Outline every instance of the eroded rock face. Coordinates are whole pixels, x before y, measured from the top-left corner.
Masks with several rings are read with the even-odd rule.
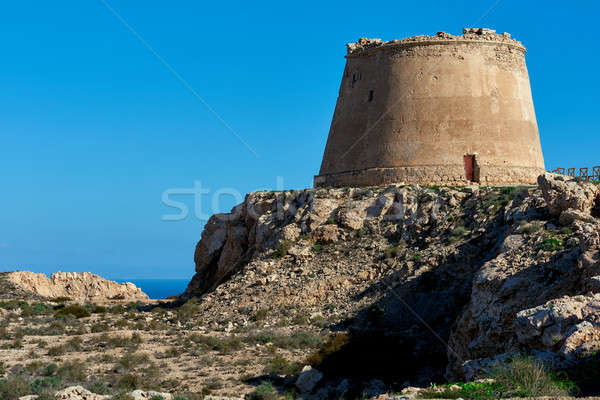
[[[473,282],[472,294],[468,305],[456,323],[449,344],[450,372],[456,376],[473,375],[473,365],[486,365],[486,361],[499,355],[535,351],[552,360],[554,364],[566,365],[574,360],[588,357],[600,348],[600,297],[595,293],[599,290],[597,277],[600,257],[600,221],[592,215],[599,193],[597,186],[560,176],[549,174],[538,178],[543,198],[543,203],[538,199],[518,211],[521,224],[509,224],[516,214],[507,213],[508,231],[499,253],[479,270]],[[544,217],[537,206],[543,205],[549,212],[549,217]]]
[[[373,378],[403,379],[426,384],[446,371],[456,379],[474,378],[516,353],[531,352],[553,362],[572,362],[593,353],[600,345],[597,301],[600,291],[600,221],[594,215],[596,188],[589,184],[549,175],[540,178],[540,188],[440,187],[398,186],[252,193],[230,213],[212,217],[196,249],[196,274],[185,293],[187,297],[197,296],[211,323],[244,327],[255,312],[269,307],[271,313],[288,313],[292,310],[308,310],[307,316],[325,316],[353,335],[357,347],[381,343],[367,353],[378,359],[392,353],[409,367],[393,371],[394,376],[367,376]],[[343,373],[351,374],[358,363],[370,364],[348,353],[353,369]],[[345,368],[342,362],[333,368],[319,368],[326,379],[331,370]]]
[[[122,300],[126,301],[147,300],[149,297],[133,284],[129,282],[125,283],[119,283],[112,281],[106,280],[97,275],[87,272],[78,273],[68,272],[59,272],[52,274],[49,279],[45,274],[35,273],[28,271],[15,271],[6,275],[6,279],[22,290],[33,293],[40,296],[49,298],[66,297],[79,301],[85,301],[100,302],[110,300]]]

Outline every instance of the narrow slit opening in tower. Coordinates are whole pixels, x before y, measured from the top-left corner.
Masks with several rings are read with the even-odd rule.
[[[368,100],[368,102],[372,102],[374,97],[374,91],[372,90],[370,90]]]

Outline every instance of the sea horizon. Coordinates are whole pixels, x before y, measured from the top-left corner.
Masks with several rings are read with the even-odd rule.
[[[144,279],[146,278],[138,279],[123,279],[117,278],[112,280],[119,283],[130,282],[138,287],[152,299],[164,299],[170,296],[182,294],[186,289],[190,279],[170,279],[156,278]]]

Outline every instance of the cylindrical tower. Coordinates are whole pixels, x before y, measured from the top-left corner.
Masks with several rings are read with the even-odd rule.
[[[349,44],[346,65],[319,175],[315,177],[315,186],[357,186],[405,183],[459,185],[476,183],[487,184],[535,184],[538,175],[544,173],[544,164],[525,59],[525,48],[506,33],[501,35],[487,29],[464,29],[463,35],[455,36],[441,32],[434,36],[420,36],[384,42],[378,39],[360,39],[357,43]]]

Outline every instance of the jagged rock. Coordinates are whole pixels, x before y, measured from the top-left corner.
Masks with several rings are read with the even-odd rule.
[[[310,366],[305,366],[302,370],[295,383],[296,388],[298,389],[300,393],[306,393],[311,392],[319,381],[323,378],[323,374]]]
[[[539,177],[538,182],[551,214],[558,216],[563,212],[567,210],[579,211],[589,215],[599,200],[600,189],[592,183],[578,182],[574,179],[567,178],[561,175],[546,174]]]
[[[148,400],[159,397],[162,397],[163,400],[172,400],[172,395],[167,393],[163,393],[152,391],[148,391],[136,390],[132,392],[131,391],[130,396],[135,400]]]
[[[592,184],[578,182],[564,177],[547,174],[538,178],[547,211],[564,225],[571,225],[574,233],[568,230],[563,235],[572,237],[561,239],[559,229],[549,230],[553,224],[522,235],[522,240],[516,240],[509,231],[500,249],[476,274],[469,304],[458,320],[449,341],[450,346],[456,354],[449,352],[450,363],[449,370],[460,376],[470,375],[463,360],[477,364],[503,353],[520,352],[524,349],[535,350],[551,356],[557,362],[583,357],[598,348],[598,327],[600,323],[600,297],[595,280],[600,258],[599,221],[592,216],[598,197],[598,188]],[[529,220],[526,216],[532,203],[524,200],[526,207],[511,207],[505,214],[515,221]],[[540,214],[537,206],[537,218],[550,219]],[[548,241],[554,244],[549,247],[543,245]]]
[[[340,232],[338,226],[333,224],[328,225],[320,226],[315,231],[314,237],[317,242],[324,243],[334,243],[338,241]]]
[[[87,390],[81,386],[72,386],[59,391],[55,395],[56,400],[106,400],[112,398],[108,395],[101,395],[93,393]]]
[[[147,300],[148,296],[144,293],[132,283],[119,283],[103,279],[99,276],[88,272],[74,273],[76,272],[59,272],[52,274],[49,278],[44,274],[27,271],[15,271],[6,275],[6,279],[24,291],[30,292],[40,296],[49,298],[66,297],[79,301],[91,301],[98,302],[110,300],[124,300],[128,301]]]

